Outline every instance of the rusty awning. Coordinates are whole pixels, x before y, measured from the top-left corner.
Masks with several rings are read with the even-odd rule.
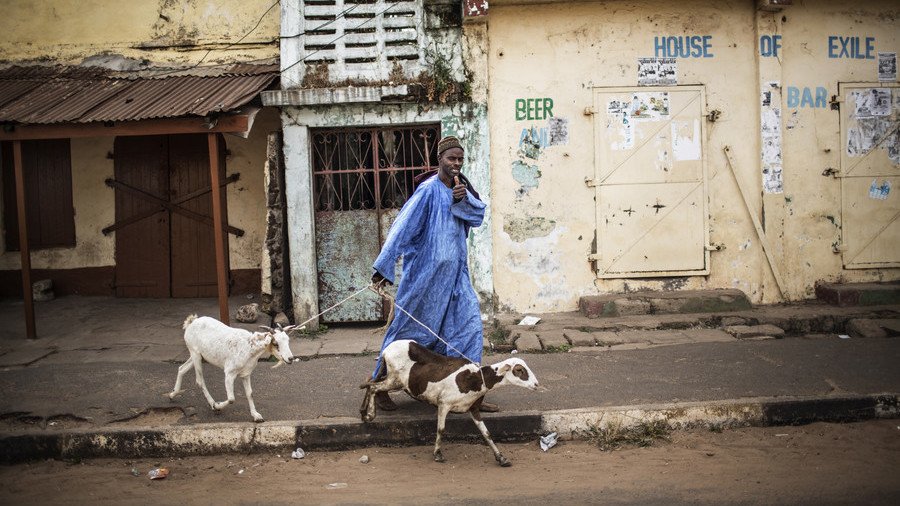
[[[222,68],[215,73],[205,69],[192,72],[188,70],[171,70],[128,72],[118,72],[95,67],[35,66],[12,66],[0,69],[0,122],[10,124],[40,124],[116,122],[192,116],[201,117],[234,110],[248,103],[278,77],[278,65],[255,65],[241,64]]]

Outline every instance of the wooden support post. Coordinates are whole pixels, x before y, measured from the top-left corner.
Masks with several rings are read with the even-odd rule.
[[[224,242],[223,223],[222,192],[220,184],[218,137],[216,133],[208,133],[208,138],[212,200],[216,265],[218,294],[220,314],[220,321],[229,325],[228,290],[226,272]]]
[[[752,206],[748,197],[748,193],[745,189],[738,176],[736,166],[732,158],[730,146],[725,146],[724,149],[727,161],[737,185],[757,234],[768,262],[770,268],[779,290],[783,298],[790,300],[786,291],[786,287],[777,264],[773,251],[759,220]]]
[[[33,299],[33,289],[31,279],[30,251],[28,238],[23,166],[21,141],[15,140],[13,144],[13,161],[15,178],[19,233],[19,239],[21,258],[21,266],[26,328],[26,334],[29,339],[36,339],[36,332]]]

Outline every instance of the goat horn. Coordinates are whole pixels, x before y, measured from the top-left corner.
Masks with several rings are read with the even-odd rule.
[[[273,330],[273,329],[267,326],[260,326],[260,328],[268,332],[272,332]]]

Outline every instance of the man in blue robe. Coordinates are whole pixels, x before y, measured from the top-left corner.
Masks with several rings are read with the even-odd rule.
[[[373,266],[376,271],[372,279],[375,284],[393,283],[397,257],[403,257],[402,276],[395,301],[449,344],[444,343],[403,312],[397,310],[384,338],[382,350],[395,340],[411,339],[425,347],[443,355],[467,358],[477,364],[482,360],[483,332],[479,302],[471,283],[468,270],[466,241],[469,229],[482,225],[486,207],[468,180],[461,173],[464,151],[457,137],[445,137],[438,142],[438,169],[435,177],[429,177],[421,182],[399,213]],[[396,409],[387,392],[380,392],[376,397],[377,406],[384,410]],[[380,356],[372,379],[385,373]],[[490,403],[482,403],[481,411],[497,411],[497,406]]]

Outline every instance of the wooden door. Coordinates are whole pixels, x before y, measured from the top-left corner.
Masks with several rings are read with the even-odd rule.
[[[169,135],[169,168],[170,202],[183,211],[171,213],[171,263],[172,297],[215,297],[217,293],[217,283],[214,241],[214,230],[212,224],[212,199],[210,190],[210,171],[207,136],[203,134]],[[224,180],[224,148],[220,154],[220,176]],[[224,147],[224,141],[220,139],[219,146]],[[227,223],[227,215],[222,219]],[[226,245],[226,265],[228,264]]]
[[[207,136],[203,134],[185,135],[120,137],[115,142],[116,218],[116,294],[121,297],[216,297],[217,283]],[[220,169],[224,180],[224,140],[220,139]],[[226,266],[228,248],[226,235]]]
[[[168,201],[169,181],[168,136],[117,137],[114,144],[115,159],[114,166],[114,180],[135,190],[130,192],[115,190],[115,213],[117,222],[126,222],[132,219],[141,218],[115,231],[116,255],[116,294],[120,297],[170,297],[170,261],[169,257],[170,241],[170,216],[166,209],[153,198]],[[137,193],[144,194],[147,198],[139,197]]]

